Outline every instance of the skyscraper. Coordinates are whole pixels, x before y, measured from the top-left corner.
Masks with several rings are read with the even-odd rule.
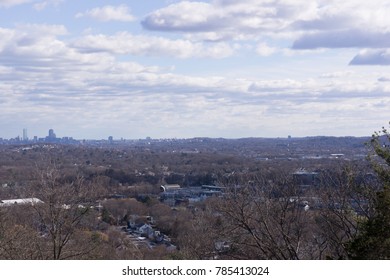
[[[56,138],[56,134],[55,134],[53,129],[49,129],[49,133],[48,138],[50,140],[55,140]]]
[[[27,141],[28,139],[27,133],[27,129],[25,127],[23,130],[23,141]]]

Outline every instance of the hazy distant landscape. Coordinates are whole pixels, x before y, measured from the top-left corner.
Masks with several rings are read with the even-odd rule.
[[[0,259],[59,259],[82,260],[88,259],[257,260],[390,259],[390,159],[388,126],[390,102],[390,16],[388,0],[293,0],[184,0],[138,1],[0,0]]]

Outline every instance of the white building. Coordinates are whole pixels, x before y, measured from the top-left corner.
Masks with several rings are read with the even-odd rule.
[[[31,205],[43,203],[44,202],[37,198],[24,198],[22,199],[16,199],[4,200],[0,200],[0,207],[3,207],[17,205],[26,205],[30,204]]]

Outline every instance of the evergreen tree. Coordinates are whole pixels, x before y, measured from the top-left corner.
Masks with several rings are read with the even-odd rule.
[[[349,254],[351,259],[390,259],[390,133],[383,127],[382,131],[373,135],[370,144],[373,154],[369,157],[373,168],[383,183],[383,189],[377,192],[376,199],[374,202],[374,212],[373,216],[361,222],[360,233],[352,241],[347,244]]]

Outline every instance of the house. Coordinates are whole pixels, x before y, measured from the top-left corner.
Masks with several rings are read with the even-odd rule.
[[[145,224],[139,228],[138,231],[141,235],[142,236],[149,238],[147,239],[152,239],[154,236],[154,230],[149,224]]]

